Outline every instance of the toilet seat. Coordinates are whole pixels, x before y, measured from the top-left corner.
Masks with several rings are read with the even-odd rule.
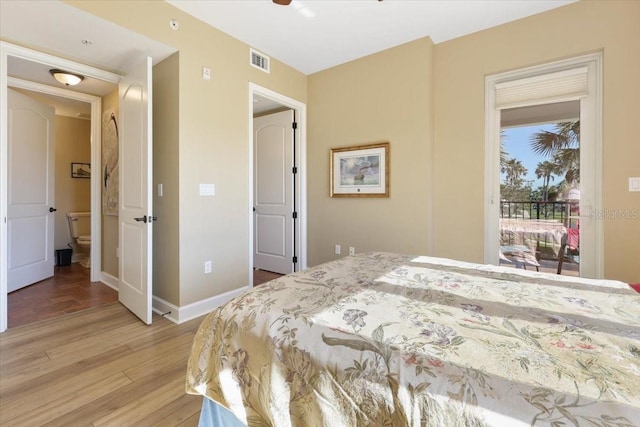
[[[76,241],[77,241],[78,244],[91,244],[91,236],[79,236]]]

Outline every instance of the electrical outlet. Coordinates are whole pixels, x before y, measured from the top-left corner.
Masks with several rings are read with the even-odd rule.
[[[212,261],[210,260],[206,261],[205,260],[204,267],[204,273],[207,274],[211,273],[212,271]]]
[[[335,247],[335,253],[336,255],[340,255],[341,253],[341,246],[336,244]]]
[[[350,256],[355,255],[355,248],[353,247],[349,247],[349,254]]]

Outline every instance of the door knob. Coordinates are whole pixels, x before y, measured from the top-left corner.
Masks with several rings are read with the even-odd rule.
[[[49,212],[54,212],[58,210],[52,207],[50,207],[49,210]]]
[[[146,223],[147,221],[147,216],[145,215],[142,217],[137,217],[133,219],[138,222],[142,222]]]

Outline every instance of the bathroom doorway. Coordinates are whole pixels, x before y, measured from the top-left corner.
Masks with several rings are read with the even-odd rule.
[[[92,307],[113,299],[114,290],[91,286],[89,256],[90,245],[84,244],[80,247],[72,237],[70,220],[68,214],[73,213],[76,220],[79,212],[83,212],[83,236],[90,236],[91,194],[90,170],[91,160],[91,105],[16,87],[9,87],[9,109],[24,112],[13,118],[10,145],[31,145],[28,150],[24,147],[24,157],[15,152],[10,161],[9,186],[14,194],[9,199],[9,221],[17,224],[11,228],[19,239],[10,239],[8,246],[9,263],[8,304],[8,327],[14,327]],[[47,132],[51,137],[43,136],[47,144],[41,144],[38,129],[41,122],[38,116],[30,114],[41,110],[47,112]],[[27,212],[21,207],[31,204],[39,212]],[[40,207],[38,203],[25,203],[32,199],[42,200],[47,206]],[[37,167],[36,158],[46,162],[46,167]],[[30,136],[28,144],[20,135]],[[22,188],[23,197],[18,194],[18,187]],[[74,172],[73,165],[81,165]],[[33,173],[35,168],[41,173]]]
[[[80,93],[55,86],[55,82],[42,81],[33,75],[38,73],[38,67],[44,67],[40,74],[47,76],[50,66],[33,62],[16,56],[9,56],[7,63],[8,84],[9,90],[54,110],[55,134],[56,138],[50,153],[52,190],[50,220],[48,228],[52,230],[48,238],[51,242],[45,253],[49,259],[49,274],[22,283],[23,287],[7,294],[7,307],[8,323],[11,327],[84,309],[110,301],[117,292],[103,284],[91,284],[99,278],[100,250],[95,251],[98,258],[82,267],[78,262],[87,258],[91,245],[73,245],[75,250],[71,257],[53,257],[56,252],[62,250],[66,252],[75,241],[72,237],[68,213],[83,212],[90,217],[92,209],[92,192],[91,166],[101,155],[92,142],[100,139],[100,123],[95,123],[95,117],[100,117],[101,97],[94,95]],[[100,234],[89,231],[82,235],[90,236],[89,243],[100,246]],[[103,90],[117,92],[116,84],[108,83]],[[12,246],[8,244],[8,254],[11,255]],[[100,177],[100,165],[95,172]],[[65,264],[70,261],[70,265],[52,265],[58,263]]]

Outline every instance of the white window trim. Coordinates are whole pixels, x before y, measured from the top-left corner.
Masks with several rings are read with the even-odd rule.
[[[581,146],[592,146],[591,150],[581,149],[581,164],[590,164],[594,172],[592,177],[581,179],[582,193],[590,195],[581,200],[580,205],[583,221],[593,221],[590,212],[602,210],[602,54],[601,52],[485,77],[485,162],[484,191],[485,196],[484,239],[484,263],[498,265],[499,231],[499,219],[500,194],[499,173],[500,133],[500,109],[507,106],[496,107],[496,88],[527,79],[544,80],[542,76],[582,67],[587,69],[588,95],[559,93],[557,97],[546,96],[542,99],[531,98],[526,102],[517,104],[517,106],[532,105],[580,99],[581,123],[590,123],[590,129],[583,127],[581,131]],[[581,253],[580,274],[585,277],[602,278],[604,273],[603,227],[601,222],[595,221],[592,225],[593,234],[581,235],[581,240],[591,248],[586,252],[588,259]]]

